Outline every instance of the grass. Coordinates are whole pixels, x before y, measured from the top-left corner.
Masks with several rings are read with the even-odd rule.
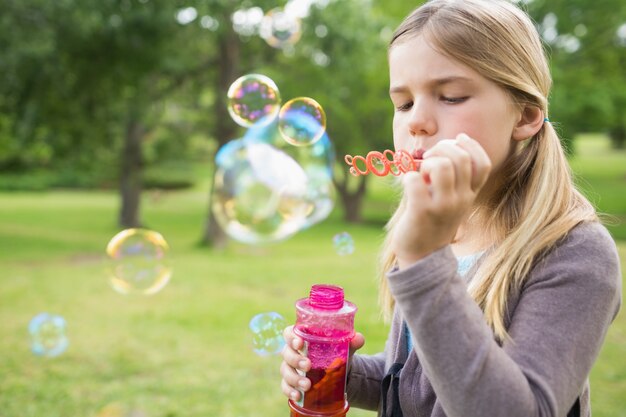
[[[117,195],[109,192],[61,191],[34,193],[0,193],[0,263],[3,275],[0,284],[0,417],[129,417],[114,411],[115,407],[142,409],[146,417],[262,417],[288,415],[287,403],[279,389],[278,356],[262,357],[253,354],[248,322],[258,312],[276,311],[293,323],[293,301],[305,295],[310,285],[324,281],[344,286],[348,298],[359,306],[357,326],[368,338],[363,353],[376,353],[383,348],[387,329],[380,319],[376,302],[375,260],[382,237],[381,223],[389,215],[388,186],[379,181],[372,189],[365,216],[371,221],[363,226],[344,225],[337,210],[326,221],[281,243],[258,248],[234,244],[221,253],[197,246],[206,216],[206,184],[184,191],[144,194],[142,209],[145,225],[162,233],[169,242],[175,271],[171,281],[162,291],[152,296],[122,296],[111,289],[105,272],[104,249],[109,239],[118,231],[115,222],[118,206]],[[594,417],[626,417],[626,317],[622,312],[611,327],[591,377]],[[617,181],[626,166],[626,156],[619,154],[611,164],[602,162],[602,152],[595,142],[583,143],[588,151],[571,162],[599,196],[599,206],[623,216],[624,187]],[[70,346],[64,354],[54,359],[39,358],[30,353],[27,326],[32,317],[43,311],[60,314],[67,320]],[[333,235],[347,230],[356,240],[356,253],[345,257],[337,256],[332,247]],[[350,417],[373,417],[375,413],[352,409]],[[626,270],[626,242],[620,242],[622,269]],[[621,233],[620,225],[611,232]]]
[[[377,317],[374,255],[381,231],[370,227],[347,227],[335,218],[306,231],[285,242],[261,248],[234,245],[220,254],[197,246],[206,212],[206,193],[189,191],[164,194],[155,203],[148,193],[143,203],[146,225],[161,232],[170,243],[174,267],[173,279],[163,291],[151,297],[123,296],[110,289],[103,260],[105,243],[118,231],[114,225],[117,206],[116,195],[105,193],[67,192],[0,194],[0,263],[4,268],[0,294],[0,333],[3,337],[0,358],[0,417],[27,417],[96,416],[106,405],[117,404],[142,409],[149,417],[200,416],[277,416],[289,413],[279,388],[278,357],[261,358],[252,352],[248,322],[257,312],[276,311],[293,322],[293,301],[304,296],[312,283],[331,282],[344,286],[350,299],[359,305],[358,326],[370,336],[369,351],[381,350],[386,330]],[[66,353],[52,360],[31,355],[26,330],[31,318],[43,310],[61,315],[67,320],[70,346]],[[357,252],[349,257],[339,257],[332,249],[332,236],[346,229],[357,242]]]
[[[584,135],[575,140],[575,155],[571,158],[570,163],[575,174],[580,189],[596,206],[600,212],[612,215],[607,226],[616,239],[626,240],[626,149],[620,150],[611,149],[609,141],[605,137],[598,135]]]

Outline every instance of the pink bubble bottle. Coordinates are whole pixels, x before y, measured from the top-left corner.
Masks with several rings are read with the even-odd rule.
[[[299,299],[296,303],[296,322],[293,332],[304,340],[303,352],[311,362],[311,368],[305,375],[311,382],[311,388],[303,394],[298,402],[288,401],[292,417],[345,417],[349,408],[345,393],[350,339],[354,336],[354,318],[357,308],[354,304],[344,299],[344,292],[341,287],[330,285],[313,285],[308,298]]]

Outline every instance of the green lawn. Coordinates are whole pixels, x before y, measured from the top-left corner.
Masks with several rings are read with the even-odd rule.
[[[120,295],[109,288],[103,260],[106,243],[118,230],[114,225],[118,200],[114,194],[79,192],[20,193],[0,194],[0,263],[4,272],[0,287],[0,417],[95,417],[104,406],[114,403],[141,408],[149,417],[240,416],[279,416],[288,414],[286,402],[279,389],[278,356],[263,358],[253,354],[248,322],[258,312],[277,311],[293,323],[293,301],[306,295],[311,284],[325,282],[343,285],[349,298],[360,306],[356,325],[369,336],[367,351],[381,350],[386,331],[379,319],[376,303],[375,256],[382,232],[374,227],[347,227],[335,218],[279,244],[263,247],[234,245],[224,252],[216,253],[197,246],[205,216],[206,194],[200,190],[165,194],[156,203],[148,193],[144,201],[145,223],[162,233],[170,243],[175,275],[162,292],[149,297]],[[27,327],[31,317],[42,311],[60,314],[67,320],[70,346],[65,354],[51,360],[30,354]],[[356,253],[345,258],[334,254],[331,237],[344,230],[352,234],[356,242]],[[355,411],[351,415],[372,415]]]
[[[575,156],[571,158],[570,162],[580,188],[587,197],[596,205],[600,212],[612,215],[607,220],[607,226],[615,238],[626,240],[626,149],[620,150],[614,150],[610,148],[610,143],[604,137],[597,135],[584,135],[575,140]]]
[[[286,402],[279,389],[278,356],[263,358],[253,354],[248,322],[257,312],[278,311],[290,322],[294,321],[293,301],[306,295],[310,284],[325,282],[344,286],[347,297],[358,305],[357,326],[366,336],[365,354],[382,350],[387,329],[380,319],[376,301],[375,259],[382,236],[381,223],[389,211],[387,186],[374,186],[366,212],[369,223],[357,227],[341,223],[339,209],[326,221],[282,243],[259,248],[233,244],[226,251],[216,252],[197,246],[206,213],[206,187],[157,195],[147,192],[142,203],[145,225],[162,233],[170,244],[175,271],[171,281],[161,292],[149,297],[120,295],[110,288],[105,272],[104,249],[109,239],[119,231],[115,226],[118,201],[116,194],[104,192],[82,192],[0,193],[0,263],[4,275],[0,281],[0,417],[126,417],[113,413],[98,412],[108,405],[141,409],[147,417],[269,417],[289,415]],[[626,317],[622,312],[610,330],[604,347],[592,374],[592,400],[595,417],[626,416]],[[619,215],[626,213],[624,186],[625,154],[610,164],[603,164],[601,155],[589,153],[572,162],[600,196],[599,205]],[[42,311],[60,314],[67,320],[70,346],[64,354],[54,359],[39,358],[30,353],[27,326],[32,317]],[[339,257],[332,248],[332,236],[346,230],[355,238],[356,250],[352,256]],[[626,241],[619,244],[623,270],[626,270]],[[353,409],[350,417],[374,417],[374,413]],[[611,230],[621,234],[622,225]]]

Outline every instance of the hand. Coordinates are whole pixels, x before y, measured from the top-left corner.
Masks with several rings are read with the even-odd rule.
[[[479,192],[485,183],[491,171],[491,161],[479,143],[464,134],[459,134],[455,140],[442,140],[425,153],[419,172],[409,172],[404,175],[403,181],[406,207],[393,232],[391,244],[398,261],[398,266],[402,269],[448,244],[453,240],[459,226],[471,208]]]
[[[310,370],[311,364],[309,359],[299,353],[304,346],[304,341],[293,332],[293,326],[289,326],[284,330],[283,334],[286,344],[282,351],[283,361],[280,367],[280,372],[282,377],[281,386],[283,393],[289,398],[294,401],[299,401],[301,395],[299,391],[305,392],[311,388],[311,381],[297,372],[305,373]],[[365,343],[363,335],[357,332],[350,343],[349,363],[354,352],[362,347]]]

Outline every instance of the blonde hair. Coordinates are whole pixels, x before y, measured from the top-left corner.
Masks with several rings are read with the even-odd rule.
[[[535,262],[580,222],[597,220],[595,209],[575,188],[567,161],[558,136],[551,123],[544,123],[539,132],[517,147],[506,163],[501,176],[502,184],[491,200],[476,208],[472,215],[495,232],[496,240],[468,286],[469,293],[484,312],[484,317],[497,339],[503,341],[508,338],[506,328],[507,300],[511,292],[520,288]],[[439,52],[469,67],[506,90],[519,107],[536,106],[548,115],[548,97],[552,81],[541,41],[529,17],[512,3],[502,0],[432,0],[417,9],[404,20],[393,36],[390,47],[408,37],[422,35]],[[381,255],[379,300],[386,319],[390,319],[394,304],[384,274],[396,265],[396,258],[390,248],[389,237],[404,209],[403,199],[387,225],[388,232]]]

